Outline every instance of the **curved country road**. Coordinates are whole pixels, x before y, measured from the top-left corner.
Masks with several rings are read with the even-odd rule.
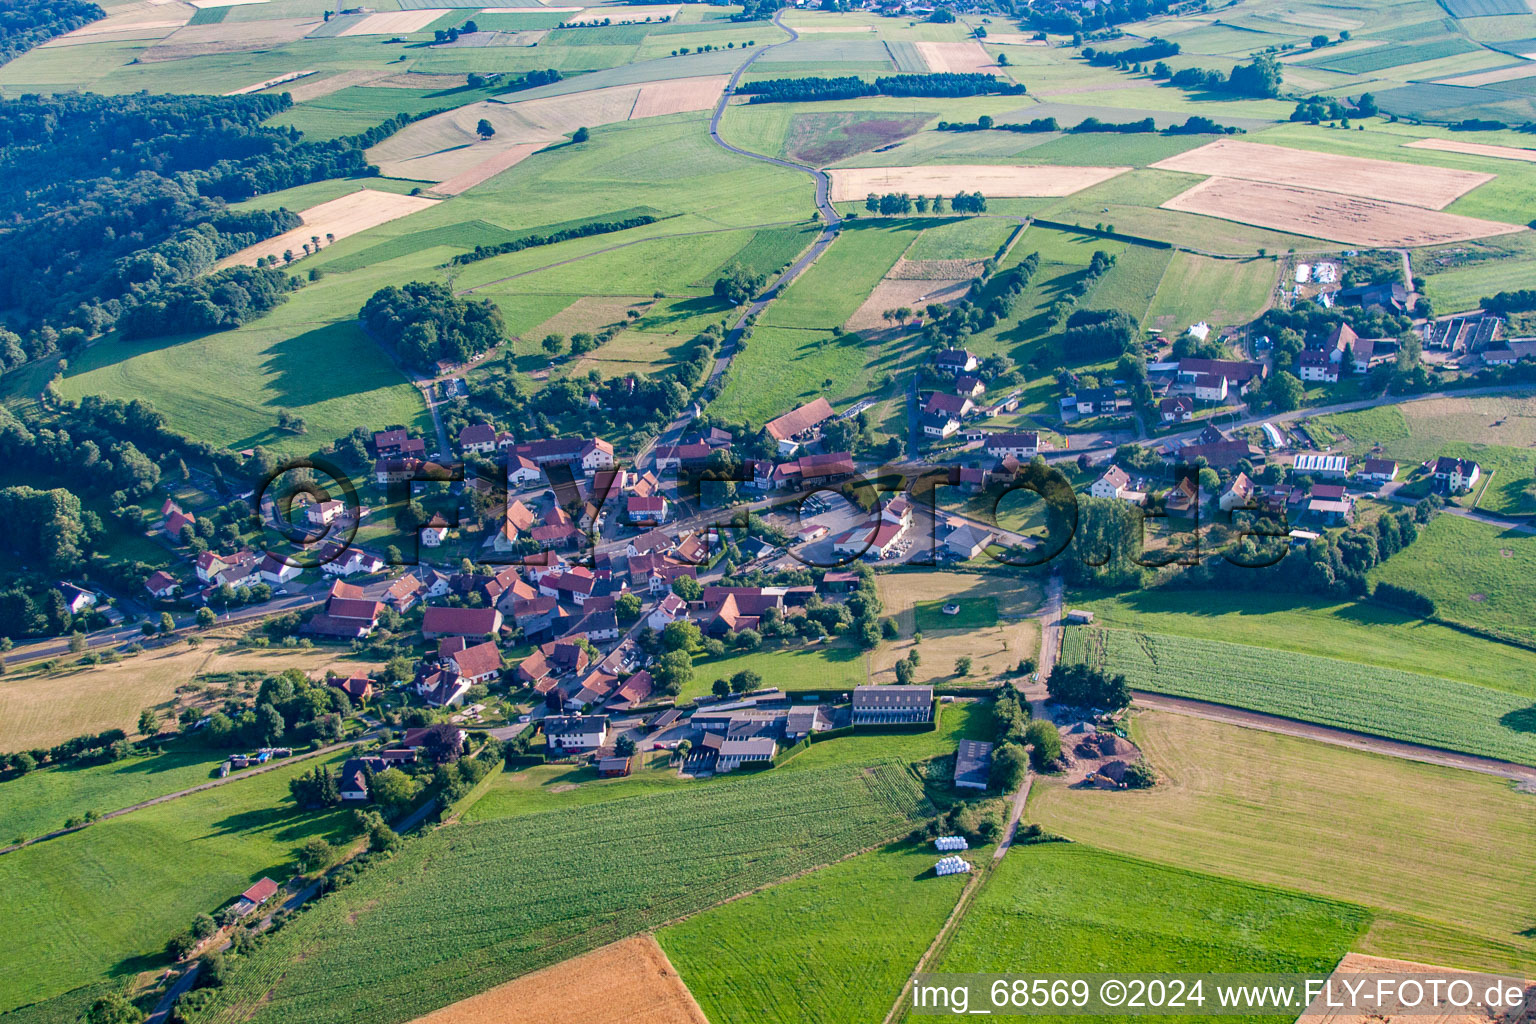
[[[790,39],[756,49],[733,73],[710,118],[709,138],[717,145],[733,154],[810,175],[814,181],[816,206],[824,225],[822,232],[809,249],[743,311],[728,332],[706,383],[706,389],[718,389],[738,348],[747,321],[759,315],[778,294],[801,273],[817,260],[836,238],[841,226],[841,219],[830,200],[830,179],[825,171],[802,164],[746,150],[723,140],[718,131],[721,118],[742,76],[768,50],[796,41],[800,37],[794,29],[782,23],[782,9],[773,16],[772,22],[789,35]],[[638,469],[654,459],[655,452],[676,446],[697,415],[693,406],[682,412],[650,445],[637,454],[635,463]]]

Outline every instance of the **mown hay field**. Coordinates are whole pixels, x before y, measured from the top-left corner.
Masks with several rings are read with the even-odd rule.
[[[1494,757],[1525,764],[1536,764],[1536,685],[1523,695],[1421,674],[1220,641],[1125,630],[1075,627],[1066,630],[1062,646],[1063,663],[1085,663],[1110,673],[1124,674],[1133,689],[1188,697],[1444,749]]]
[[[1130,735],[1160,775],[1155,789],[1132,793],[1076,789],[1038,778],[1026,817],[1069,839],[1165,864],[1366,905],[1376,910],[1368,932],[1351,949],[1467,968],[1530,970],[1536,963],[1536,940],[1527,931],[1536,916],[1536,892],[1530,885],[1527,851],[1536,840],[1532,795],[1517,792],[1507,780],[1386,757],[1201,719],[1143,712],[1132,721]]]

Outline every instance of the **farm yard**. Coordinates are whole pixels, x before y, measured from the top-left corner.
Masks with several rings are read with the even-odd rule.
[[[1027,817],[1051,832],[1121,854],[1262,886],[1274,886],[1371,908],[1362,937],[1345,945],[1361,952],[1478,969],[1530,971],[1536,964],[1536,944],[1525,931],[1536,906],[1519,852],[1536,839],[1536,817],[1530,813],[1531,794],[1517,792],[1507,780],[1399,760],[1190,717],[1146,712],[1132,721],[1131,738],[1159,772],[1160,784],[1149,792],[1127,794],[1071,788],[1047,780],[1033,788]]]
[[[1124,674],[1132,688],[1193,698],[1405,741],[1536,765],[1536,729],[1531,729],[1536,685],[1521,692],[1506,692],[1415,673],[1238,644],[1116,629],[1070,628],[1063,637],[1063,663],[1084,663],[1111,673]]]

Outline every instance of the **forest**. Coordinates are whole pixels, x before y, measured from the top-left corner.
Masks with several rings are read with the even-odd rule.
[[[42,43],[105,17],[105,12],[96,4],[87,0],[0,0],[0,66]]]

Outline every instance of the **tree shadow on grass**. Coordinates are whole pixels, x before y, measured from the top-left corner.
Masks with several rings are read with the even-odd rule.
[[[1536,703],[1530,707],[1509,712],[1500,717],[1500,723],[1506,727],[1518,732],[1529,733],[1536,733]]]
[[[263,368],[277,376],[267,384],[274,405],[285,407],[299,407],[376,390],[381,383],[369,375],[355,373],[360,357],[365,366],[376,354],[375,365],[388,363],[382,350],[374,350],[355,322],[348,321],[323,326],[277,342],[266,350]]]

